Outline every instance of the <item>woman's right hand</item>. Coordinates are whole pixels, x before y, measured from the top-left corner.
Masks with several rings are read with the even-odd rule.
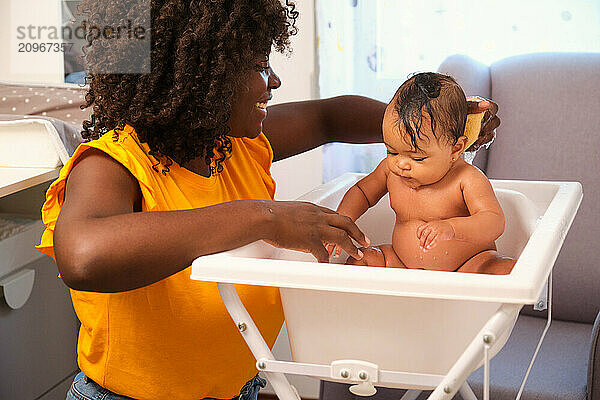
[[[330,209],[309,202],[293,201],[265,201],[270,220],[270,228],[266,240],[275,246],[312,253],[319,262],[328,262],[329,254],[323,243],[325,242],[334,244],[345,250],[349,255],[357,259],[361,258],[358,248],[352,243],[352,238],[363,247],[367,247],[370,243],[351,218],[341,215]]]

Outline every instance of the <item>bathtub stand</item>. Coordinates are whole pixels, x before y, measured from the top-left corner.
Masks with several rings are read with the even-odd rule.
[[[433,390],[429,400],[451,399],[457,391],[467,400],[477,399],[465,381],[471,372],[484,365],[483,400],[489,400],[490,368],[489,361],[506,343],[523,305],[532,304],[538,310],[548,307],[548,319],[515,399],[520,399],[532,366],[551,323],[552,268],[582,200],[582,186],[576,182],[491,180],[492,185],[504,212],[507,223],[504,234],[496,241],[499,251],[518,260],[510,275],[494,277],[477,274],[452,274],[439,271],[397,270],[360,267],[349,269],[336,263],[317,264],[310,254],[275,248],[263,242],[257,242],[239,249],[201,257],[193,261],[191,279],[217,283],[224,304],[256,360],[257,369],[265,373],[280,400],[298,400],[299,396],[286,379],[285,372],[353,384],[351,392],[361,395],[373,395],[376,386],[411,389],[401,400],[414,400],[422,390]],[[279,287],[296,363],[276,360],[239,298],[233,284]],[[383,199],[357,222],[376,244],[386,242],[395,220],[388,199]],[[335,210],[343,194],[365,174],[347,174],[316,189],[300,198]],[[422,322],[423,334],[415,335],[409,328]],[[369,325],[355,324],[354,315],[369,320]],[[391,318],[387,315],[402,315],[402,319]],[[368,302],[363,301],[364,295],[371,296]],[[337,312],[335,320],[328,313]],[[321,333],[324,328],[328,334],[324,337]]]
[[[240,299],[233,283],[217,282],[218,290],[229,313],[256,360],[257,369],[264,373],[280,400],[302,400],[296,390],[285,377],[285,373],[296,374],[338,380],[343,379],[356,384],[350,388],[352,393],[363,396],[371,396],[377,392],[373,384],[380,382],[396,385],[411,385],[435,387],[430,400],[449,400],[459,391],[464,400],[478,400],[466,380],[483,359],[484,373],[483,400],[489,400],[490,369],[489,364],[490,357],[489,350],[496,339],[510,332],[523,304],[504,303],[483,327],[446,375],[421,374],[379,370],[376,364],[358,360],[337,360],[328,365],[293,362],[276,360]],[[516,400],[520,399],[528,376],[551,322],[551,272],[547,287],[547,298],[544,292],[535,308],[543,309],[547,299],[548,319],[521,385]],[[422,390],[408,390],[400,400],[415,400]]]

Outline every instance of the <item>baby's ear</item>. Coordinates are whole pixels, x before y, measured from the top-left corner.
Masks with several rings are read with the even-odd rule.
[[[458,138],[455,143],[452,147],[452,151],[451,155],[456,158],[457,158],[466,150],[466,146],[468,139],[467,137],[463,135]]]

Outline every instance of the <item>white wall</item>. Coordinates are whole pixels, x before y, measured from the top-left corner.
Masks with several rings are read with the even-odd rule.
[[[297,8],[300,13],[298,21],[299,31],[292,39],[293,52],[290,58],[278,53],[271,54],[271,63],[274,70],[282,80],[282,86],[273,92],[273,103],[314,99],[318,98],[315,26],[315,0],[296,0]],[[309,191],[322,183],[322,152],[321,147],[313,150],[275,163],[272,168],[272,174],[277,183],[276,199],[283,200],[292,200]],[[304,377],[296,375],[288,375],[291,384],[295,386],[303,399],[317,399],[319,394],[319,383],[317,379]],[[287,333],[284,325],[273,349],[275,358],[281,360],[290,360],[291,356]],[[261,393],[275,394],[272,388],[268,385]]]
[[[40,27],[54,27],[58,29],[62,26],[61,0],[0,0],[0,80],[14,82],[41,83],[64,83],[64,61],[62,52],[39,52],[29,51],[19,52],[19,43],[28,45],[51,42],[48,40],[37,40],[26,38],[18,41],[17,26],[27,27],[31,24],[36,29]],[[34,32],[35,38],[39,36]],[[55,41],[51,43],[60,43]]]
[[[297,22],[299,29],[298,35],[292,37],[292,43],[293,51],[290,57],[277,53],[271,53],[271,63],[274,70],[279,76],[282,82],[281,87],[273,92],[272,104],[311,99],[316,99],[318,95],[316,64],[315,15],[314,0],[296,0],[297,10],[301,13]],[[322,182],[322,150],[318,148],[294,157],[275,163],[272,169],[273,176],[277,183],[276,199],[289,200],[294,199],[314,188]]]

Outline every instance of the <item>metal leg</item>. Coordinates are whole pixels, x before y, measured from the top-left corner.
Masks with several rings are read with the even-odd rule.
[[[503,304],[484,326],[481,330],[430,396],[428,400],[450,400],[459,390],[464,400],[478,400],[465,380],[481,359],[484,358],[484,400],[489,400],[489,350],[494,340],[502,335],[507,329],[511,327],[521,308],[520,304]],[[233,284],[223,283],[217,283],[223,302],[255,358],[258,360],[276,360],[238,296]],[[282,372],[271,372],[263,371],[280,400],[301,400],[297,392]],[[516,400],[520,399],[526,381],[543,340],[551,323],[551,301],[552,279],[550,274],[548,289],[549,294],[548,309],[548,320],[523,381]],[[408,390],[400,400],[415,400],[421,392],[417,390]],[[266,367],[258,365],[259,370]]]
[[[256,360],[262,359],[273,360],[275,359],[255,324],[246,310],[237,293],[233,284],[225,283],[217,283],[218,288],[222,299],[231,317],[238,327],[239,330]],[[273,388],[280,400],[301,400],[297,392],[289,382],[283,373],[277,372],[269,372],[263,371],[267,379]]]
[[[416,400],[417,398],[422,392],[421,390],[407,390],[407,391],[402,397],[400,400]]]
[[[521,307],[519,304],[503,304],[493,316],[488,321],[452,367],[448,373],[430,396],[428,400],[450,400],[458,390],[472,371],[482,359],[484,354],[484,342],[486,335],[489,342],[492,343],[496,337],[500,337],[506,330],[513,326],[513,323],[516,318]]]
[[[489,363],[490,359],[489,354],[490,344],[484,341],[484,375],[483,392],[483,396],[484,400],[489,400],[489,395],[490,375],[490,367]]]
[[[459,392],[464,400],[478,400],[468,383],[465,381],[461,387],[460,386]]]
[[[548,308],[547,318],[547,322],[544,329],[533,355],[521,385],[518,393],[515,400],[520,400],[522,394],[528,377],[538,353],[542,343],[551,324],[552,318],[552,270],[548,278],[548,283],[547,287],[548,293],[547,298],[548,296],[547,304]]]

